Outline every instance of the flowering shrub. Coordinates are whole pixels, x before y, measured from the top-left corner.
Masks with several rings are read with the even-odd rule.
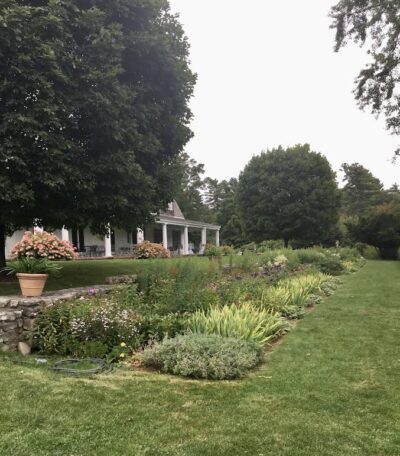
[[[106,296],[98,296],[94,295],[80,298],[71,302],[62,302],[42,309],[38,315],[33,336],[37,349],[50,354],[55,353],[63,355],[86,356],[102,357],[112,352],[115,347],[124,348],[124,352],[138,348],[143,343],[141,335],[141,318],[133,309],[118,301],[114,295]]]
[[[153,243],[148,241],[144,241],[143,243],[135,245],[133,248],[133,257],[137,259],[165,258],[169,258],[170,254],[169,250],[165,249],[161,244]]]
[[[11,254],[12,259],[16,260],[26,258],[45,258],[51,260],[72,260],[78,257],[78,254],[73,246],[67,241],[60,240],[56,235],[45,232],[34,232],[26,231],[21,241],[16,244],[12,249]]]
[[[79,341],[83,342],[88,340],[95,341],[95,340],[103,342],[109,349],[119,345],[122,340],[126,344],[131,348],[137,348],[139,345],[138,341],[140,334],[141,325],[139,316],[131,309],[125,308],[116,302],[107,298],[103,298],[96,306],[92,306],[88,311],[72,316],[70,323],[70,330],[73,337]]]
[[[284,255],[282,254],[280,254],[276,256],[274,260],[274,265],[279,266],[285,267],[288,262],[288,258]]]

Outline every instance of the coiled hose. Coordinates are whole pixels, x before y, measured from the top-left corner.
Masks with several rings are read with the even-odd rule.
[[[55,372],[62,373],[66,375],[79,376],[89,376],[112,371],[112,365],[108,363],[103,359],[97,358],[86,358],[84,359],[64,359],[56,362],[49,366],[48,369]],[[95,367],[87,369],[77,369],[72,367],[83,362],[89,363],[95,365]]]
[[[12,359],[7,358],[11,362],[22,366],[37,367],[43,367],[47,365],[47,369],[54,372],[72,376],[90,376],[98,374],[111,372],[113,369],[113,365],[105,360],[100,358],[70,359],[64,359],[57,361],[52,364],[48,365],[47,364],[47,359],[36,359],[35,363],[27,361]],[[94,367],[85,369],[73,367],[83,363],[92,364]]]

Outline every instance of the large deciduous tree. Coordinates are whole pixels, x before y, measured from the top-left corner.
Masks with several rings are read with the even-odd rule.
[[[291,241],[309,245],[325,242],[333,242],[332,233],[338,221],[338,211],[340,204],[340,197],[334,173],[325,157],[310,150],[310,145],[296,145],[285,150],[281,147],[265,152],[258,156],[253,157],[240,175],[238,191],[238,202],[246,233],[250,240],[258,242],[268,239],[284,239],[286,245]]]
[[[391,0],[341,0],[330,10],[333,21],[332,27],[336,29],[336,51],[338,51],[351,40],[363,46],[367,46],[371,61],[360,71],[356,82],[355,97],[361,108],[369,107],[375,115],[383,113],[386,119],[386,124],[389,131],[397,135],[400,133],[400,39],[399,2]],[[400,148],[395,153],[399,154]]]
[[[192,94],[195,78],[188,66],[188,44],[177,18],[169,12],[168,0],[67,0],[60,2],[45,0],[0,0],[0,253],[0,262],[4,261],[4,237],[6,232],[18,227],[31,225],[34,219],[47,226],[81,226],[89,224],[95,232],[105,232],[107,225],[130,229],[143,224],[172,198],[177,186],[177,157],[192,134],[187,126],[191,117],[188,102]]]

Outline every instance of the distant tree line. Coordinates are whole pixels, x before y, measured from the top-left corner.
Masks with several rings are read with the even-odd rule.
[[[338,243],[342,245],[356,245],[362,250],[365,244],[375,246],[383,258],[397,258],[400,241],[400,190],[396,183],[389,189],[384,189],[383,185],[369,170],[357,163],[341,165],[344,174],[343,185],[340,189],[327,158],[311,150],[308,144],[286,148],[272,149],[253,157],[237,179],[219,181],[204,176],[204,167],[186,155],[182,155],[181,167],[186,171],[177,199],[187,217],[221,224],[221,238],[224,243],[236,246],[268,240],[282,240],[284,244],[299,247],[317,245],[332,246]]]

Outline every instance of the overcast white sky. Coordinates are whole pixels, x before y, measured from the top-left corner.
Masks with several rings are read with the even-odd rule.
[[[191,106],[194,116],[192,126],[195,136],[185,150],[200,163],[205,163],[207,176],[223,179],[237,176],[252,156],[268,148],[309,142],[314,150],[325,154],[337,172],[343,162],[359,162],[372,171],[387,187],[400,180],[400,164],[392,165],[391,159],[400,139],[389,135],[385,130],[383,119],[377,121],[370,113],[359,111],[352,94],[355,78],[366,59],[366,52],[353,45],[337,54],[333,51],[334,31],[329,28],[328,12],[336,0],[170,0],[172,11],[178,13],[190,43],[192,68],[199,76]]]

